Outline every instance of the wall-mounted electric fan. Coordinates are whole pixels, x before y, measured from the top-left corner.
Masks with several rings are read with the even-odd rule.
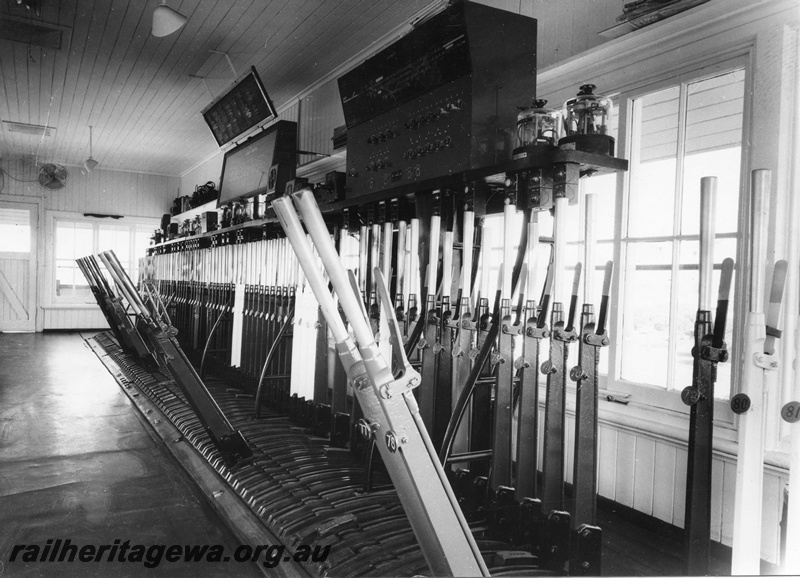
[[[65,186],[67,179],[67,171],[64,166],[52,163],[42,164],[39,170],[38,179],[39,184],[44,188],[51,190],[57,190],[61,189]]]

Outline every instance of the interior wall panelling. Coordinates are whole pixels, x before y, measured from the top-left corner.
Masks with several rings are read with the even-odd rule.
[[[783,516],[783,510],[784,490],[788,483],[788,475],[784,472],[779,472],[771,469],[767,469],[764,482],[764,497],[763,508],[765,523],[762,527],[762,558],[766,549],[769,556],[767,560],[776,564],[779,559],[775,552],[779,552],[781,535],[780,523]]]
[[[108,325],[101,311],[96,307],[90,309],[68,308],[58,308],[60,309],[48,308],[44,308],[44,330],[50,330],[91,329],[107,329]]]
[[[300,118],[299,125],[299,149],[330,155],[333,151],[332,137],[334,128],[345,124],[337,81],[333,80],[321,86],[312,93],[300,100],[299,107]],[[323,158],[315,155],[301,155],[299,159],[300,165]]]
[[[610,423],[601,403],[598,430],[598,495],[683,529],[685,519],[685,494],[688,456],[685,439],[676,439]],[[712,464],[711,538],[727,546],[732,545],[733,508],[736,477],[736,455],[715,451]],[[783,502],[783,489],[789,478],[781,468],[766,466],[764,476],[762,558],[773,564],[778,564],[780,548],[780,526]],[[574,405],[567,408],[565,480],[571,484],[574,459]],[[540,406],[539,433],[539,470],[542,466],[544,426],[544,404],[543,400]],[[539,394],[544,401],[544,390]]]
[[[602,496],[682,528],[684,523],[686,468],[688,456],[685,441],[654,437],[646,432],[637,432],[627,428],[621,429],[603,420],[598,430],[598,493]],[[732,540],[733,507],[736,467],[734,456],[715,453],[713,460],[712,538],[729,546]],[[781,476],[775,471],[765,473],[764,522],[765,535],[775,534],[774,526],[780,522],[780,492],[777,485]],[[565,469],[565,480],[571,484],[574,459],[574,415],[568,409],[566,437],[567,459]],[[765,539],[763,551],[765,558],[777,556],[778,541]],[[540,457],[543,432],[544,412],[540,416]]]
[[[733,500],[726,498],[721,509],[721,522],[720,541],[725,544],[732,544],[733,520],[734,511],[733,504]],[[723,461],[724,469],[723,467],[722,478],[723,491],[733,496],[735,492],[736,478],[736,461],[732,458]],[[769,551],[773,549],[774,544],[768,546]]]
[[[636,510],[646,512],[652,515],[653,511],[654,486],[655,450],[656,444],[654,440],[640,437],[636,441],[636,445],[634,469],[633,506]]]
[[[676,467],[676,455],[677,451],[674,446],[665,444],[654,444],[654,462],[653,485],[652,516],[672,524],[674,504],[674,489],[673,478]]]
[[[617,435],[617,430],[605,427],[599,427],[598,432],[598,462],[603,465],[599,468],[598,477],[598,493],[612,500],[616,500],[616,494],[615,490],[616,484]]]
[[[293,122],[299,122],[299,114],[300,108],[299,101],[296,100],[280,109],[277,120],[285,120]]]
[[[615,501],[632,508],[634,507],[634,488],[636,480],[634,468],[635,464],[636,445],[637,437],[629,433],[620,431],[617,435],[616,460],[616,476]]]
[[[722,511],[725,498],[724,476],[725,462],[719,459],[712,460],[711,481],[711,506],[710,510],[711,522],[711,539],[717,541],[721,541],[722,527]]]
[[[213,181],[219,188],[224,156],[222,150],[219,151],[203,162],[197,165],[185,173],[180,176],[180,195],[191,195],[197,185],[202,185],[209,181]],[[210,132],[207,138],[212,138]]]
[[[177,192],[180,180],[176,177],[108,170],[99,167],[87,174],[82,174],[81,168],[74,166],[65,166],[68,174],[65,187],[54,191],[42,188],[36,180],[39,166],[27,161],[11,159],[2,161],[0,166],[18,180],[13,179],[6,175],[0,175],[0,194],[43,199],[44,209],[80,213],[95,213],[142,217],[157,217],[165,212]]]
[[[598,458],[599,466],[598,489],[599,495],[681,528],[685,520],[685,498],[687,453],[684,441],[656,438],[644,432],[623,431],[604,420],[598,427]],[[736,473],[736,456],[715,452],[712,464],[711,538],[729,547],[732,543],[733,508]],[[789,477],[779,468],[767,467],[764,474],[762,559],[774,564],[778,564],[780,548],[780,524],[782,516],[783,489]]]
[[[682,445],[677,448],[675,466],[672,486],[674,491],[673,502],[672,524],[682,528],[684,527],[685,517],[685,498],[688,456],[688,452],[685,446]]]

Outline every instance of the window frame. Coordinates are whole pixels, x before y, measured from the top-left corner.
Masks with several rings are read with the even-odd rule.
[[[58,295],[56,283],[58,278],[58,274],[59,262],[63,260],[57,257],[58,252],[57,243],[59,222],[68,223],[75,225],[86,223],[92,226],[83,228],[91,231],[91,237],[92,253],[96,253],[98,241],[97,227],[86,220],[60,219],[56,218],[53,223],[53,254],[52,261],[53,273],[52,283],[49,284],[49,291],[52,304],[82,304],[91,303],[92,298],[82,299],[72,296]],[[74,260],[69,266],[74,270],[76,267]],[[73,227],[74,232],[78,227]],[[76,275],[81,273],[77,270]]]
[[[634,100],[670,87],[681,86],[740,69],[744,70],[744,95],[739,184],[739,201],[736,233],[721,233],[716,235],[716,239],[733,238],[738,239],[736,257],[735,301],[727,314],[734,319],[732,342],[728,344],[732,359],[738,359],[736,350],[742,343],[747,306],[747,292],[748,275],[743,273],[742,264],[746,263],[749,168],[749,151],[745,143],[749,142],[753,75],[751,47],[688,66],[676,75],[665,74],[641,84],[615,93],[613,97],[619,116],[617,148],[619,156],[630,159],[633,153]],[[680,386],[670,391],[664,387],[635,382],[621,378],[623,311],[622,303],[625,297],[624,276],[627,260],[627,248],[632,243],[660,240],[674,242],[672,268],[677,267],[675,259],[679,251],[678,241],[695,240],[700,235],[680,234],[655,238],[645,237],[630,237],[627,230],[629,219],[629,204],[632,182],[631,170],[616,175],[616,213],[613,246],[615,270],[611,299],[613,306],[609,321],[609,330],[613,341],[609,350],[609,374],[601,377],[601,387],[627,394],[632,404],[671,412],[688,413],[688,409],[680,399]],[[734,430],[735,418],[727,400],[715,400],[715,422],[717,427]],[[739,391],[741,376],[740,368],[732,368],[731,396]],[[682,89],[680,99],[686,102]]]

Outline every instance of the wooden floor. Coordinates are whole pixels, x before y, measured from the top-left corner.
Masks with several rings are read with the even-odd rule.
[[[205,565],[191,562],[162,562],[152,570],[137,562],[25,562],[8,560],[15,544],[34,544],[44,547],[49,539],[69,539],[74,545],[111,545],[115,539],[141,545],[223,545],[228,553],[238,546],[222,521],[210,507],[189,476],[151,434],[151,430],[79,334],[0,334],[0,576],[137,576],[145,573],[167,576],[264,576],[253,563]]]
[[[598,524],[603,530],[603,540],[602,567],[603,575],[612,576],[680,576],[685,574],[683,552],[683,531],[664,522],[602,499],[598,504],[597,519]],[[730,550],[717,544],[713,549],[708,574],[714,576],[731,575]]]
[[[223,544],[232,551],[237,544],[187,474],[152,436],[146,423],[79,334],[0,334],[0,547],[0,573],[9,569],[8,575],[137,575],[145,569],[134,564],[104,564],[102,569],[90,569],[82,564],[8,562],[14,544],[44,544],[50,538],[70,538],[74,543],[105,544],[117,538],[143,544]],[[598,504],[598,522],[603,530],[603,576],[656,576],[683,575],[682,530],[608,502]],[[227,565],[220,566],[180,563],[162,564],[150,571],[191,576],[231,575]],[[720,546],[714,549],[710,575],[730,575],[730,551]],[[235,576],[261,575],[253,564],[236,564]]]

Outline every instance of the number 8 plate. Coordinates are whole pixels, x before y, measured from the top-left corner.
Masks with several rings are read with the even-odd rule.
[[[793,401],[788,403],[784,405],[781,411],[781,416],[783,420],[789,423],[794,423],[800,420],[800,402]]]

